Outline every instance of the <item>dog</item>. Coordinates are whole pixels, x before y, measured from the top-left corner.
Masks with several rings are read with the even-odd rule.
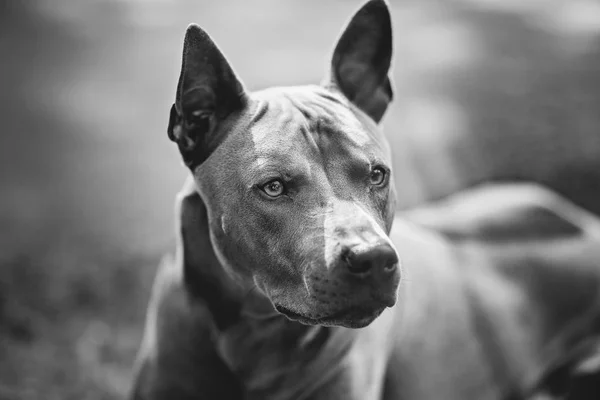
[[[523,399],[543,393],[562,396],[572,389],[578,373],[594,362],[597,346],[600,276],[600,224],[595,217],[554,193],[534,184],[497,184],[470,189],[445,200],[402,213],[395,211],[396,190],[391,175],[391,151],[379,125],[394,95],[388,74],[392,57],[392,25],[387,3],[382,0],[369,0],[351,18],[334,48],[329,75],[320,85],[272,88],[253,93],[248,92],[209,35],[196,25],[189,26],[185,36],[181,73],[168,128],[169,138],[176,143],[190,175],[176,200],[177,240],[175,255],[164,259],[156,277],[130,397],[137,400],[180,399],[374,400],[379,399],[444,400]]]

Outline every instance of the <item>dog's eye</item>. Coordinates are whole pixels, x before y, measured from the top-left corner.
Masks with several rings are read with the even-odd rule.
[[[370,184],[376,186],[381,185],[385,182],[386,178],[386,172],[384,168],[380,167],[374,167],[370,174]]]
[[[276,179],[269,182],[262,186],[262,189],[268,196],[273,197],[278,197],[285,193],[285,188],[283,184],[280,180]]]

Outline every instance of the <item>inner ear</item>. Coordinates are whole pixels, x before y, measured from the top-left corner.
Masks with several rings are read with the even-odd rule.
[[[184,44],[181,72],[177,88],[176,101],[171,110],[168,130],[169,138],[178,144],[179,149],[186,165],[191,168],[203,162],[219,143],[222,136],[218,134],[218,128],[221,123],[232,114],[244,107],[246,100],[246,95],[242,84],[220,50],[206,32],[196,25],[191,25],[187,28]]]
[[[336,87],[352,102],[376,122],[380,121],[393,97],[392,87],[388,74],[390,67],[392,55],[392,35],[391,18],[387,4],[384,0],[370,0],[354,15],[343,32],[334,50],[331,63],[331,71],[328,83]]]

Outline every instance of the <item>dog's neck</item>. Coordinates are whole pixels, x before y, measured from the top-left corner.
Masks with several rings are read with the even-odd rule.
[[[177,206],[178,228],[177,258],[183,269],[183,282],[192,300],[202,300],[210,310],[218,329],[224,329],[237,321],[240,315],[243,288],[235,282],[227,277],[213,250],[209,235],[207,212],[202,200],[195,190],[195,185],[192,179],[189,179],[178,196]]]
[[[255,308],[242,307],[238,321],[217,335],[217,349],[222,359],[243,383],[250,399],[290,399],[313,398],[321,386],[337,378],[344,365],[343,359],[351,354],[356,331],[319,326],[308,326],[290,320],[279,314],[254,315]]]

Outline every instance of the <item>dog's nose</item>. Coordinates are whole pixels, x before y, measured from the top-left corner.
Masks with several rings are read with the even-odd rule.
[[[344,256],[347,268],[354,275],[366,276],[371,274],[384,275],[391,275],[397,268],[399,260],[396,252],[388,243],[368,247],[360,246],[356,246],[348,249]]]

